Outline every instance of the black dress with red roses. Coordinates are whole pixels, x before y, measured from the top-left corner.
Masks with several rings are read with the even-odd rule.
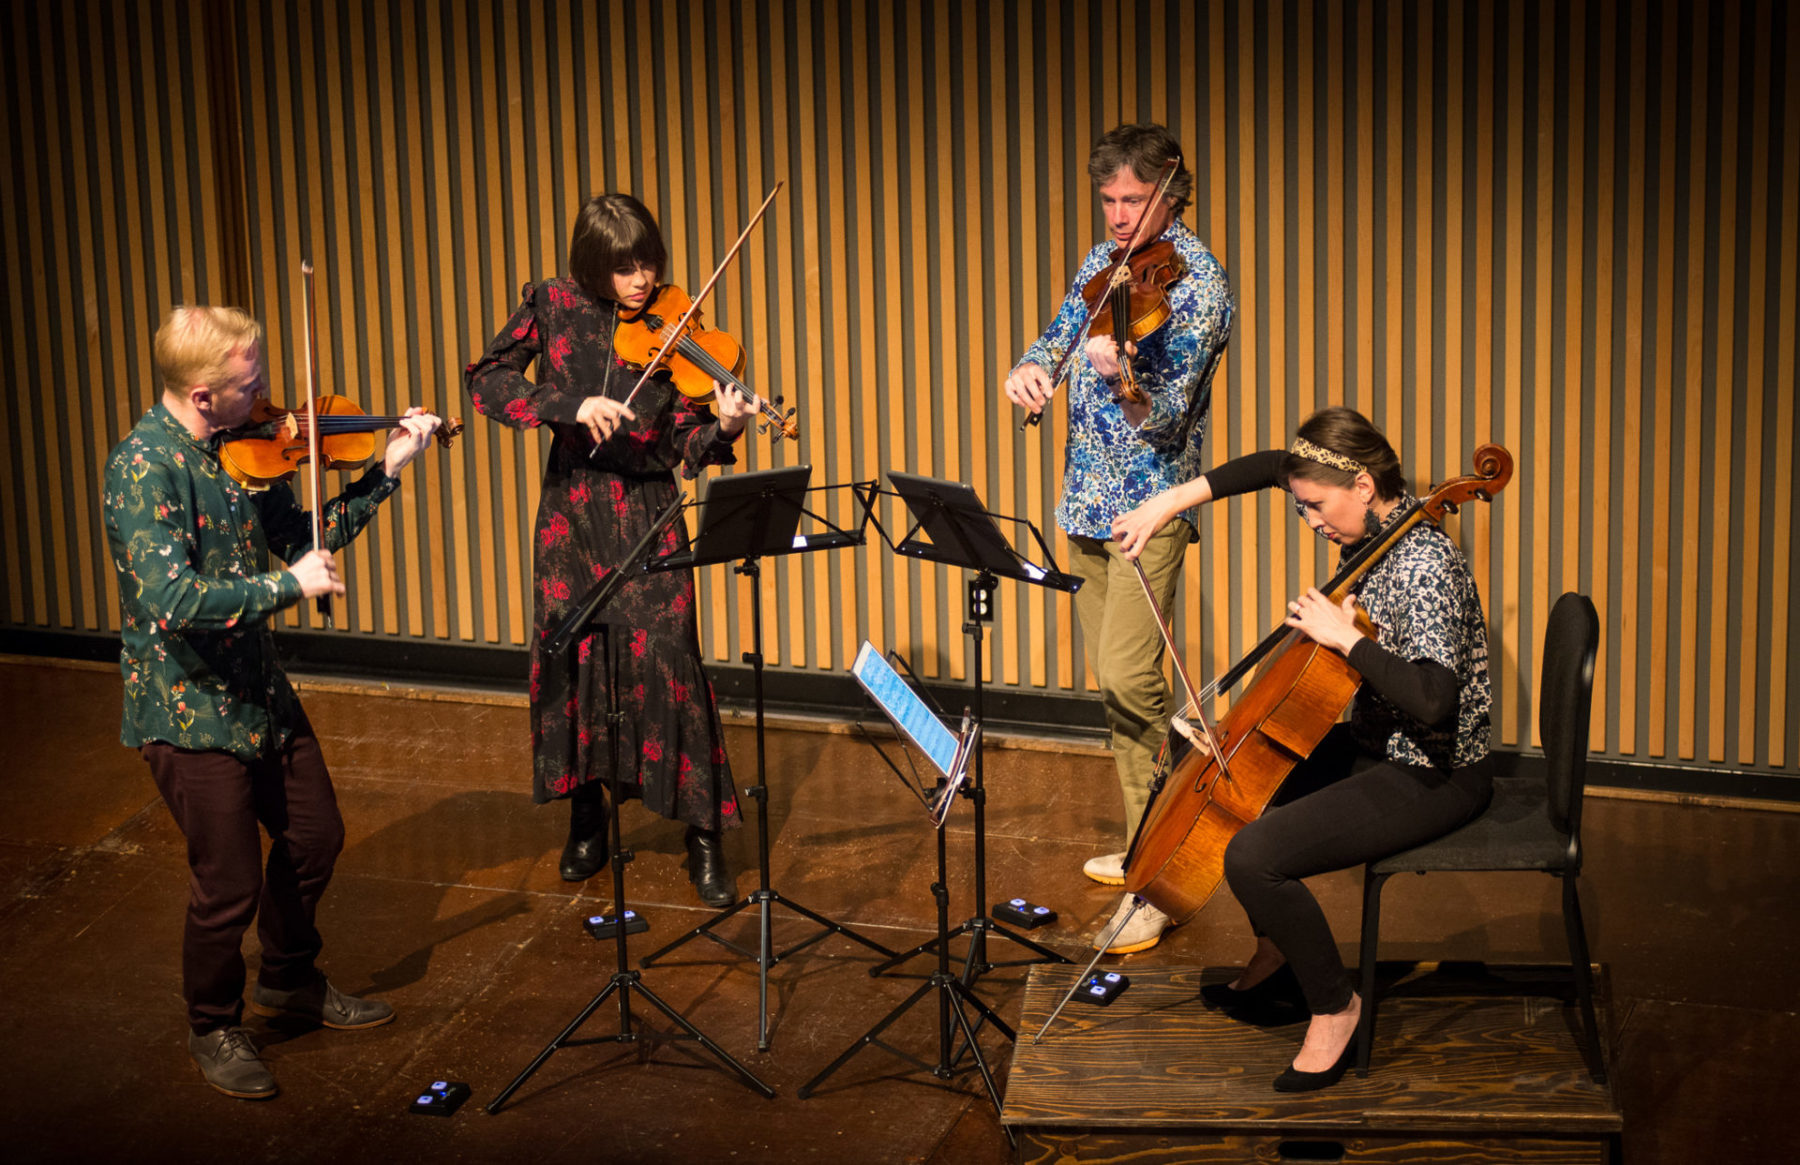
[[[541,802],[566,796],[588,780],[605,780],[616,749],[621,786],[657,813],[704,829],[737,826],[741,820],[713,692],[700,656],[692,572],[681,570],[640,576],[625,585],[586,636],[560,658],[544,651],[543,642],[604,573],[620,562],[678,493],[674,471],[693,479],[704,466],[736,463],[730,440],[722,435],[710,410],[687,399],[660,378],[647,382],[631,403],[637,420],[624,422],[598,449],[576,417],[582,399],[603,393],[621,399],[638,378],[612,355],[616,308],[594,302],[572,280],[558,279],[524,287],[521,304],[481,357],[465,369],[465,386],[478,413],[515,428],[549,425],[553,436],[534,532],[534,632],[529,652],[534,800]],[[624,717],[617,742],[608,738],[608,685]],[[659,553],[687,547],[686,528],[677,522],[664,536]],[[536,361],[538,382],[524,373]]]

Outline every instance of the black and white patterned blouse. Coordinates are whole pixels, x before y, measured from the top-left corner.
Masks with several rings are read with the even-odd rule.
[[[1367,753],[1400,763],[1446,769],[1466,767],[1485,758],[1489,753],[1491,696],[1486,628],[1481,601],[1466,560],[1454,541],[1430,522],[1421,522],[1376,562],[1354,589],[1359,601],[1378,628],[1377,644],[1407,662],[1436,661],[1456,676],[1459,700],[1454,725],[1429,726],[1399,710],[1366,684],[1358,691],[1350,719],[1359,746]],[[1409,497],[1392,512],[1396,519],[1408,509]]]

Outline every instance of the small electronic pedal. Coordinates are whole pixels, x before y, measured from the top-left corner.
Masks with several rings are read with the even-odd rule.
[[[1047,907],[1036,905],[1022,898],[1013,898],[1008,901],[995,906],[991,914],[997,921],[1010,922],[1027,929],[1033,929],[1054,923],[1057,918],[1056,913]]]
[[[438,1116],[450,1116],[472,1094],[468,1083],[438,1080],[432,1083],[409,1105],[412,1112]]]
[[[605,915],[591,915],[584,920],[584,926],[595,939],[604,940],[615,938],[617,922],[616,917]],[[627,909],[624,914],[626,934],[642,933],[649,929],[648,921],[633,910]]]
[[[1104,972],[1090,977],[1075,994],[1075,998],[1098,1006],[1107,1006],[1128,988],[1130,982],[1129,977],[1116,972]]]

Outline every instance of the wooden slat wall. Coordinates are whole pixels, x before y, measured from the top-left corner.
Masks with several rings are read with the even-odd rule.
[[[1462,471],[1475,444],[1497,439],[1515,452],[1519,475],[1501,500],[1452,521],[1483,585],[1496,653],[1497,738],[1529,746],[1541,626],[1563,588],[1593,593],[1605,623],[1594,748],[1610,756],[1794,773],[1800,740],[1789,669],[1800,633],[1787,609],[1794,562],[1795,333],[1800,303],[1800,87],[1786,73],[1800,49],[1800,19],[1779,3],[1122,2],[835,4],[814,0],[190,3],[87,3],[8,10],[0,203],[7,448],[0,617],[9,628],[115,630],[117,598],[100,528],[97,476],[107,451],[154,397],[148,337],[174,302],[241,300],[264,318],[276,395],[293,385],[300,259],[317,264],[324,384],[378,412],[416,404],[466,414],[459,374],[509,312],[522,282],[562,270],[573,211],[595,189],[631,189],[657,210],[670,240],[672,278],[697,288],[770,185],[787,185],[714,298],[711,319],[746,342],[749,380],[799,407],[799,444],[747,443],[742,468],[810,461],[816,481],[867,480],[892,467],[972,482],[996,509],[1052,527],[1065,421],[1020,434],[998,383],[1048,318],[1097,231],[1084,157],[1097,135],[1119,120],[1164,119],[1187,145],[1197,190],[1189,220],[1227,265],[1238,297],[1237,328],[1216,388],[1209,461],[1271,445],[1322,403],[1352,403],[1389,430],[1421,483]],[[474,419],[456,452],[428,456],[348,563],[339,633],[368,639],[520,646],[529,628],[530,536],[545,442]],[[924,675],[966,679],[962,578],[873,548],[768,563],[762,587],[769,662],[787,670],[842,670],[864,636],[907,652]],[[1274,497],[1217,506],[1189,557],[1177,629],[1199,671],[1216,672],[1272,624],[1286,595],[1327,570],[1327,557]],[[1090,689],[1067,601],[1005,583],[989,647],[993,683],[1050,692]],[[751,597],[740,579],[716,567],[701,576],[704,648],[733,663],[747,644]]]

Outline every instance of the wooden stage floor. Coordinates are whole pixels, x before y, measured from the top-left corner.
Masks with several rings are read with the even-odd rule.
[[[806,948],[771,971],[772,1047],[756,1051],[758,969],[710,943],[692,943],[645,972],[645,982],[779,1093],[765,1101],[689,1043],[639,1051],[601,1042],[560,1050],[498,1116],[480,1109],[610,978],[614,952],[585,935],[580,920],[610,904],[610,878],[568,887],[556,875],[567,809],[529,803],[524,704],[508,694],[373,691],[310,683],[304,696],[334,774],[350,837],[321,913],[326,968],[343,988],[393,1002],[399,1020],[366,1033],[299,1031],[251,1021],[284,1091],[270,1103],[231,1101],[205,1086],[185,1053],[178,946],[187,888],[182,842],[136,754],[118,746],[119,680],[113,668],[0,659],[6,762],[0,776],[0,1080],[7,1099],[0,1131],[8,1160],[491,1161],[999,1163],[1013,1159],[997,1115],[971,1072],[944,1083],[875,1047],[863,1050],[805,1101],[796,1092],[918,984],[927,959],[872,980],[873,952],[837,937]],[[1589,874],[1582,883],[1595,960],[1609,965],[1615,1077],[1628,1163],[1788,1160],[1787,1088],[1800,1066],[1795,966],[1800,962],[1800,814],[1597,797],[1588,803]],[[920,807],[844,725],[783,723],[769,734],[773,886],[784,895],[899,950],[924,940],[934,923],[935,850]],[[1061,912],[1060,922],[1031,936],[1078,959],[1118,898],[1080,876],[1082,860],[1114,845],[1120,809],[1109,757],[1091,745],[995,740],[987,753],[990,896],[1024,894]],[[1384,958],[1538,963],[1564,959],[1555,882],[1539,875],[1397,877],[1384,896]],[[680,828],[627,806],[628,902],[651,919],[651,934],[633,937],[634,960],[708,917],[686,882]],[[1132,974],[1233,964],[1251,944],[1242,914],[1225,894],[1153,950],[1111,963]],[[949,827],[952,921],[972,913],[970,815],[960,805]],[[447,1121],[406,1111],[419,1086],[442,1077],[470,1082],[475,1100]],[[1359,875],[1318,878],[1314,886],[1353,958]],[[981,978],[978,994],[1017,1024],[1029,971],[1014,966]],[[935,1060],[935,1008],[918,1007],[884,1037]],[[741,894],[755,888],[755,830],[727,839]],[[744,719],[727,729],[741,787],[753,781],[754,737]],[[777,947],[805,938],[811,929],[777,910]],[[1005,1090],[1013,1053],[991,1034],[986,1042]],[[583,1034],[617,1032],[610,1001]],[[754,915],[741,915],[740,939],[754,942]],[[640,1004],[638,1016],[660,1031],[669,1024]]]

